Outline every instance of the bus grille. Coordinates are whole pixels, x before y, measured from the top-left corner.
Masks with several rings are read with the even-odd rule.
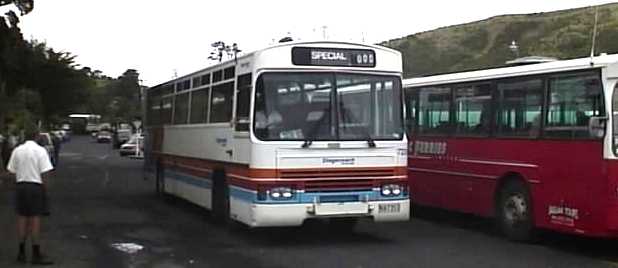
[[[310,181],[304,182],[304,188],[306,192],[322,192],[339,191],[337,192],[346,191],[371,191],[374,186],[374,180],[367,179],[369,180],[356,180],[334,181],[330,180]]]

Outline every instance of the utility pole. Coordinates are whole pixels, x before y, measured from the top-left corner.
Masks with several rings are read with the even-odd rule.
[[[325,26],[322,26],[323,38],[325,40],[327,40],[327,28],[329,27]]]

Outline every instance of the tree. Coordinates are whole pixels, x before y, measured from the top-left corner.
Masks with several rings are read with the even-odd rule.
[[[8,116],[14,122],[20,122],[26,120],[42,120],[51,124],[56,118],[61,118],[85,98],[85,88],[92,86],[92,81],[87,70],[76,70],[75,56],[65,52],[58,52],[50,48],[46,44],[35,41],[28,42],[24,40],[18,25],[19,21],[16,14],[9,12],[6,17],[0,16],[0,130],[4,129],[4,125]],[[20,10],[22,15],[31,11],[33,6],[32,0],[18,0],[14,1],[0,0],[0,5],[15,4]]]

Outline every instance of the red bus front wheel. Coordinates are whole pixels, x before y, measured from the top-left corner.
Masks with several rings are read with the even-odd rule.
[[[532,235],[533,226],[531,204],[529,191],[520,180],[511,180],[504,184],[500,192],[499,201],[497,205],[498,211],[498,215],[497,216],[499,225],[502,231],[510,240],[519,241],[526,241],[531,239]]]

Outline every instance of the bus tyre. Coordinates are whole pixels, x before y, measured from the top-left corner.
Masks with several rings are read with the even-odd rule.
[[[225,176],[220,172],[215,171],[212,176],[213,188],[213,196],[212,205],[213,209],[212,213],[214,217],[215,222],[225,224],[230,221],[229,204],[229,188]]]
[[[329,221],[330,229],[340,232],[344,233],[347,232],[353,232],[356,225],[358,221],[358,218],[330,218]]]
[[[530,195],[528,190],[524,184],[518,180],[510,180],[501,188],[497,210],[497,216],[499,227],[508,239],[516,241],[527,241],[531,239],[532,235],[533,225]]]

